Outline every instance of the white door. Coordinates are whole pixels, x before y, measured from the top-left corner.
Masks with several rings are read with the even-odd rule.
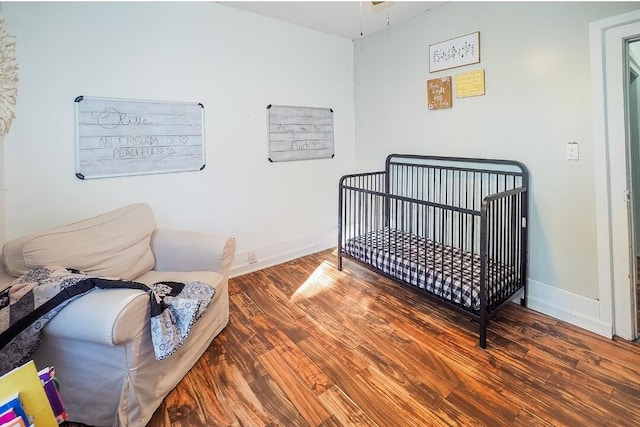
[[[626,105],[628,84],[627,49],[629,41],[640,37],[640,11],[633,12],[593,23],[590,28],[592,60],[591,64],[594,104],[594,130],[597,225],[600,299],[601,303],[601,320],[610,321],[612,326],[612,334],[628,339],[635,339],[637,335],[635,308],[635,255],[633,251],[634,243],[632,238],[633,220],[631,213],[631,175],[629,158],[628,129]],[[640,188],[636,193],[636,197],[640,197]]]
[[[631,259],[631,267],[632,273],[631,277],[635,277],[632,283],[632,291],[635,298],[635,315],[636,337],[640,336],[640,316],[638,316],[638,281],[638,258],[640,247],[640,38],[629,42],[627,56],[628,63],[627,84],[627,139],[629,147],[628,151],[629,161],[632,202],[631,207],[631,219],[633,227],[632,243],[634,248]]]

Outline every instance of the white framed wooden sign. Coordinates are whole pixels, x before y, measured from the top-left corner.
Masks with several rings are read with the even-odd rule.
[[[476,32],[449,40],[430,45],[429,48],[429,71],[434,72],[476,63],[480,63],[480,33]]]
[[[202,170],[205,166],[204,121],[204,105],[195,103],[123,99],[80,96],[75,99],[76,141],[76,177],[83,179]]]
[[[329,108],[301,107],[293,106],[267,105],[269,161],[274,162],[329,158],[334,158],[334,139],[333,110]]]

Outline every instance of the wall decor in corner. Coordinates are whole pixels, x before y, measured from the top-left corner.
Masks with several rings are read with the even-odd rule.
[[[12,121],[15,117],[15,109],[17,96],[18,76],[18,66],[16,60],[16,56],[15,47],[16,43],[15,38],[7,34],[2,16],[0,14],[0,111],[0,136],[5,135],[9,131]]]
[[[451,86],[452,80],[450,75],[435,79],[431,79],[427,81],[427,104],[429,110],[445,109],[452,108],[452,90]]]
[[[205,166],[204,122],[204,106],[200,103],[139,100],[79,96],[75,99],[76,139],[76,178],[83,179],[203,170]]]
[[[433,44],[429,46],[429,73],[476,63],[480,63],[480,32],[473,33],[445,41]]]
[[[456,87],[456,97],[459,98],[469,97],[485,95],[485,76],[484,69],[481,69],[455,75]]]

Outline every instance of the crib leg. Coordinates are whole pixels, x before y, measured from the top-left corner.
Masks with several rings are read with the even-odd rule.
[[[343,261],[342,259],[342,255],[340,254],[338,254],[338,270],[341,271],[342,271],[342,261]]]
[[[480,348],[485,349],[486,349],[486,334],[487,324],[486,315],[482,314],[480,318],[479,327],[479,344]]]

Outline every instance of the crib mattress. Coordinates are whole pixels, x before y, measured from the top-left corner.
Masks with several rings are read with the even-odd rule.
[[[420,236],[394,229],[384,228],[349,239],[344,243],[343,252],[380,270],[390,276],[426,291],[448,301],[474,311],[480,310],[480,284],[481,262],[479,255],[430,240]],[[501,295],[501,289],[513,283],[515,272],[513,268],[489,260],[488,269],[491,280],[492,295]],[[487,307],[492,303],[487,300]]]

